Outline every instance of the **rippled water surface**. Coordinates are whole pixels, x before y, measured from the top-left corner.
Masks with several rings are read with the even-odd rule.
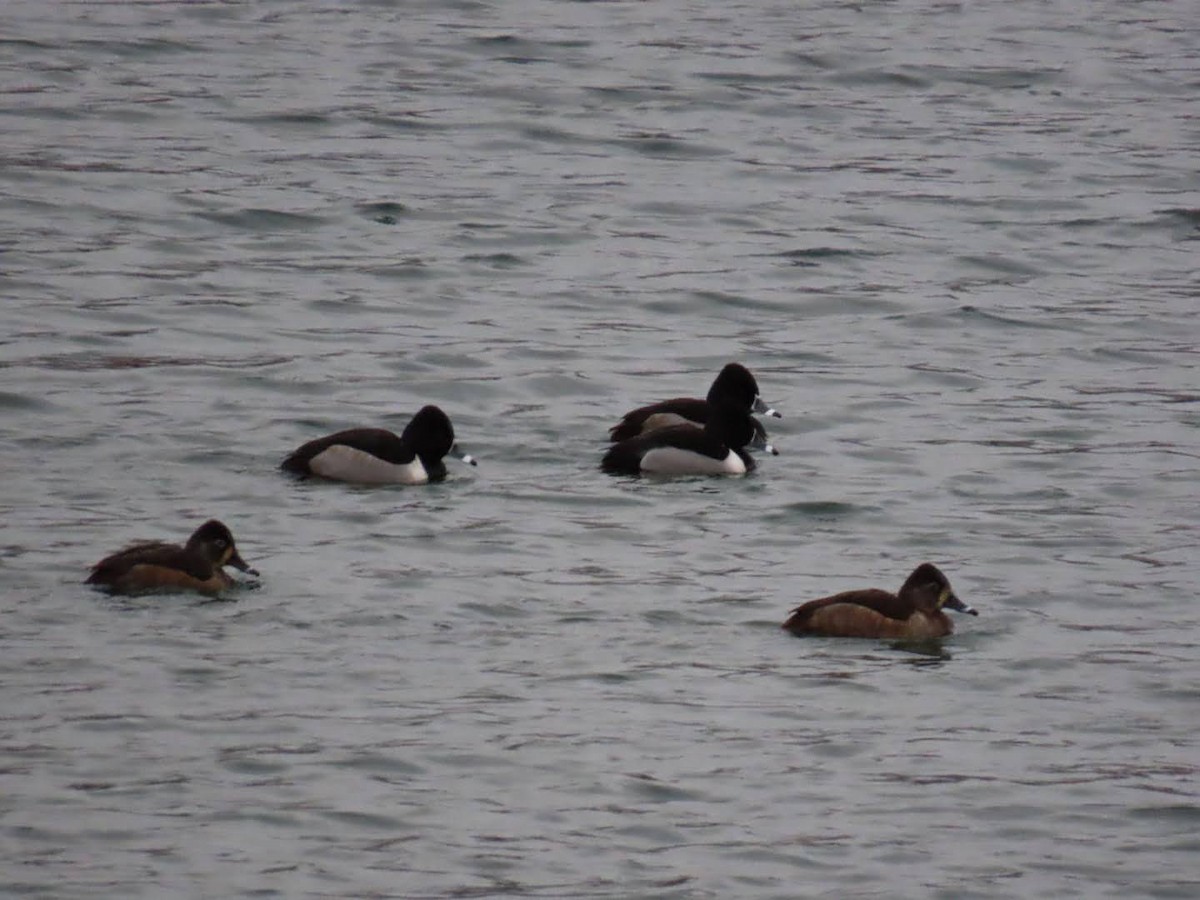
[[[7,2],[0,6],[0,597],[0,893],[34,898],[299,897],[791,898],[1194,897],[1200,894],[1198,380],[1200,36],[1194,3],[468,2]],[[596,471],[607,427],[630,406],[704,391],[721,364],[746,362],[784,419],[770,423],[781,452],[744,480],[609,478]],[[275,466],[305,440],[350,425],[400,426],[425,402],[442,405],[481,464],[428,488],[366,489],[286,480]],[[896,587],[919,561],[935,560],[981,614],[937,646],[793,638],[777,625],[798,602],[852,587]],[[227,521],[262,580],[219,603],[176,597],[112,599],[80,585],[90,563],[136,537],[179,539],[211,515]]]

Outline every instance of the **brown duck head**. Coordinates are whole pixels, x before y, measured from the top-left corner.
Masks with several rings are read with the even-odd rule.
[[[948,609],[977,616],[978,612],[958,598],[945,575],[932,563],[923,563],[912,572],[899,591],[899,597],[911,601],[918,610],[933,612]]]

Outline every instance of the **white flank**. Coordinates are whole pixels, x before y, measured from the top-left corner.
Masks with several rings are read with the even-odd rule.
[[[359,449],[343,445],[334,445],[313,458],[308,465],[313,473],[329,479],[364,484],[422,484],[428,482],[428,475],[419,458],[415,457],[411,463],[404,465],[391,464]]]
[[[746,467],[739,455],[732,451],[722,461],[694,452],[673,447],[654,448],[643,455],[640,466],[641,471],[654,474],[683,475],[738,475],[746,473]]]

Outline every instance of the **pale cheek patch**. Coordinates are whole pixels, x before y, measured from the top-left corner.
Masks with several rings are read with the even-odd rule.
[[[745,464],[737,454],[730,451],[725,459],[721,460],[673,447],[652,449],[642,456],[640,467],[643,472],[656,474],[697,475],[734,475],[745,474],[746,470]]]
[[[364,484],[422,484],[428,481],[428,475],[418,456],[409,464],[397,465],[381,460],[364,451],[344,445],[334,445],[316,456],[310,462],[309,467],[313,473],[328,479]]]

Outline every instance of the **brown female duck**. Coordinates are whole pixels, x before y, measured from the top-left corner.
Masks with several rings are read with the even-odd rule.
[[[193,591],[214,596],[235,582],[221,567],[228,565],[254,575],[258,574],[239,555],[232,535],[227,527],[217,520],[210,520],[195,530],[184,546],[158,541],[135,543],[103,559],[94,565],[85,583],[104,588],[113,593],[128,594],[161,591]]]
[[[932,563],[923,563],[914,570],[896,594],[878,589],[853,590],[808,602],[795,609],[781,627],[797,635],[906,639],[918,640],[945,637],[953,632],[952,622],[944,612],[945,608],[977,616],[977,611],[962,602],[955,594],[946,576]]]

